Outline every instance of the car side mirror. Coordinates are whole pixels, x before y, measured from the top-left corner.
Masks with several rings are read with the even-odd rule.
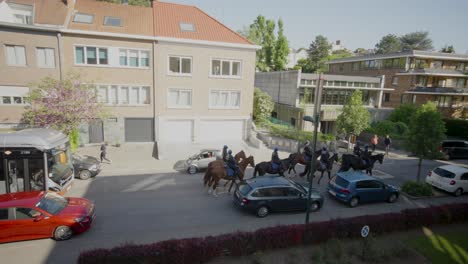
[[[42,214],[40,214],[40,215],[34,218],[34,222],[38,222],[44,220],[46,217]]]

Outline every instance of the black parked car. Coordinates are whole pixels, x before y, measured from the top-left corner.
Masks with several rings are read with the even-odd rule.
[[[266,217],[270,212],[287,211],[306,210],[307,202],[307,186],[292,181],[283,177],[275,176],[266,176],[242,181],[238,186],[234,194],[234,203],[241,208],[254,213],[259,217]],[[311,197],[310,211],[318,211],[323,205],[324,200],[322,195],[316,190],[312,188]]]
[[[90,156],[82,156],[78,154],[74,153],[76,154],[72,154],[72,162],[74,167],[75,173],[75,177],[77,177],[83,180],[86,180],[97,175],[101,170],[101,165],[98,159],[94,157]]]
[[[441,151],[445,156],[446,159],[461,158],[468,158],[468,141],[464,140],[444,140],[442,143],[441,147]]]

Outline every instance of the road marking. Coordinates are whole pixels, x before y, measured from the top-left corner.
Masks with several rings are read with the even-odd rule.
[[[373,170],[373,176],[374,176],[381,179],[390,179],[395,177],[392,175],[379,170]]]
[[[122,191],[123,192],[132,192],[143,191],[156,190],[165,186],[176,185],[175,179],[173,178],[164,178],[163,179],[164,175],[157,175],[155,176],[149,177],[130,186]]]

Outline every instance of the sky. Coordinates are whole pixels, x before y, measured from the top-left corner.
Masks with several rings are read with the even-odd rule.
[[[317,35],[324,35],[331,41],[340,40],[345,47],[351,50],[358,48],[374,48],[375,44],[385,35],[390,33],[400,35],[416,31],[429,31],[435,49],[439,50],[446,45],[453,45],[457,53],[468,53],[468,0],[386,0],[261,0],[162,0],[168,2],[195,5],[227,26],[236,31],[251,24],[259,14],[269,19],[283,19],[285,28],[285,34],[292,48],[308,47]]]

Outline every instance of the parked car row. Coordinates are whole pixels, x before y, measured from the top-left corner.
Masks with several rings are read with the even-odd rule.
[[[72,155],[72,161],[75,172],[75,177],[76,177],[82,180],[86,180],[92,177],[95,177],[101,170],[101,164],[97,158],[90,156],[85,156],[75,153],[73,154]]]

